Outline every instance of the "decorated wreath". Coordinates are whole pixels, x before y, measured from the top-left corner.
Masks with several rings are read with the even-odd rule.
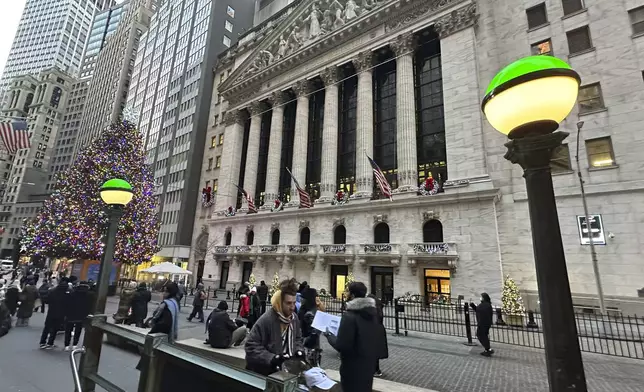
[[[332,201],[332,205],[343,205],[349,202],[349,195],[343,191],[342,190],[338,190],[338,191],[334,196],[333,200]]]
[[[284,206],[283,202],[279,199],[275,199],[271,208],[271,212],[275,212],[282,211],[284,207]]]
[[[429,195],[434,195],[438,193],[439,187],[439,185],[437,181],[433,179],[430,174],[430,177],[427,177],[423,183],[419,186],[419,193],[424,196]]]
[[[230,206],[224,211],[224,215],[228,217],[235,216],[236,214],[236,209],[234,207]]]
[[[202,206],[205,208],[212,206],[214,203],[214,196],[212,192],[212,188],[208,186],[202,189]]]

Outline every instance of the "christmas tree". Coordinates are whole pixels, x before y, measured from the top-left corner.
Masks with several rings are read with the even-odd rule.
[[[355,281],[355,277],[354,277],[353,273],[349,273],[345,280],[344,294],[345,298],[349,298],[349,285]]]
[[[252,288],[256,286],[256,279],[253,273],[252,275],[252,272],[249,278],[249,287]]]
[[[525,311],[522,298],[518,287],[512,278],[508,275],[505,280],[502,295],[502,312],[507,315],[523,315]]]
[[[279,276],[278,272],[275,272],[271,285],[269,292],[271,296],[276,292],[280,290],[280,285]]]
[[[133,186],[134,198],[125,208],[118,228],[114,259],[114,263],[138,264],[149,261],[158,250],[157,239],[159,224],[156,211],[157,201],[154,195],[154,180],[152,172],[146,164],[142,137],[133,124],[123,121],[112,125],[80,153],[73,165],[65,172],[59,175],[51,195],[36,218],[26,224],[23,229],[22,245],[30,255],[87,259],[100,259],[103,253],[104,239],[108,224],[105,203],[100,199],[99,191],[102,184],[109,179],[118,178],[126,180]]]

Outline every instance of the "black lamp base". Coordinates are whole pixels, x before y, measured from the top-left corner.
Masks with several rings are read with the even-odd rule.
[[[557,122],[550,120],[542,120],[528,123],[520,126],[512,130],[508,135],[508,139],[518,139],[526,137],[536,136],[543,135],[555,132],[559,128],[559,124]]]

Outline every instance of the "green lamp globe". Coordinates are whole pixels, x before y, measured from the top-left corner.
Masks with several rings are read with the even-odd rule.
[[[567,63],[553,56],[542,55],[527,57],[514,62],[503,69],[493,78],[488,87],[482,103],[482,109],[487,119],[494,128],[511,138],[515,138],[554,132],[574,107],[578,94],[580,82],[580,77]]]
[[[110,179],[101,186],[100,193],[101,198],[106,204],[116,206],[125,206],[133,199],[133,193],[132,186],[127,181],[120,179]]]

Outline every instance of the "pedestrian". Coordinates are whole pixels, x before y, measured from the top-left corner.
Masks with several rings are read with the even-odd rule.
[[[252,287],[249,293],[249,305],[248,326],[249,331],[261,315],[261,306],[256,287]]]
[[[33,314],[35,306],[36,301],[38,298],[38,291],[34,283],[34,276],[29,276],[25,282],[25,285],[19,297],[20,303],[17,313],[17,318],[16,327],[25,327],[29,325],[29,320]]]
[[[135,293],[132,298],[131,305],[131,310],[130,323],[133,323],[136,327],[143,328],[144,326],[144,321],[146,320],[148,312],[148,304],[151,300],[151,293],[147,290],[147,286],[145,282],[141,282],[138,286]]]
[[[51,288],[50,284],[48,280],[49,279],[43,278],[43,282],[39,288],[38,289],[38,293],[40,300],[40,306],[39,306],[41,313],[45,314],[45,310],[49,292]],[[38,310],[38,306],[35,310],[36,311]]]
[[[201,283],[199,283],[196,290],[193,301],[193,309],[187,320],[190,321],[196,316],[198,316],[200,322],[204,323],[204,314],[203,310],[204,302],[206,298],[206,294],[204,290],[204,285]]]
[[[64,322],[66,309],[69,305],[68,280],[67,278],[61,278],[58,285],[49,293],[48,300],[48,309],[43,330],[41,335],[40,344],[40,349],[51,349],[55,347],[54,343],[56,335],[60,327]]]
[[[490,346],[489,332],[492,325],[493,317],[493,311],[490,298],[488,294],[484,292],[481,296],[479,305],[475,305],[474,303],[470,303],[470,307],[476,312],[477,322],[477,329],[476,334],[479,341],[484,348],[484,351],[480,354],[489,358],[494,352],[494,351]]]
[[[212,347],[222,349],[240,345],[247,335],[248,328],[242,325],[238,327],[230,318],[228,312],[228,304],[222,300],[209,316],[207,327],[208,338],[206,342]]]
[[[320,302],[315,289],[311,288],[307,288],[302,294],[303,303],[298,313],[298,317],[301,324],[303,343],[305,350],[307,362],[314,367],[319,367],[321,358],[320,337],[320,332],[312,327],[313,321],[318,310],[324,311],[325,309],[324,305]]]
[[[19,282],[14,280],[14,281],[6,291],[5,295],[5,299],[4,301],[8,308],[11,316],[14,316],[17,310],[19,301],[20,291]]]
[[[186,288],[183,282],[180,282],[177,287],[178,287],[178,291],[177,300],[180,306],[181,301],[185,295],[186,293]]]
[[[245,293],[241,295],[239,300],[238,315],[239,317],[248,320],[250,313],[250,300],[249,296]]]
[[[6,335],[12,327],[12,323],[10,311],[0,294],[0,337]]]
[[[77,348],[83,328],[83,323],[90,311],[92,297],[89,292],[89,285],[85,282],[81,282],[69,295],[68,302],[69,306],[66,307],[66,319],[64,343],[65,347],[65,351],[72,351],[72,331],[73,333],[73,348]]]
[[[260,281],[260,285],[257,289],[257,294],[260,301],[260,308],[261,314],[264,314],[266,310],[266,306],[268,298],[268,295],[269,289],[264,280]]]
[[[383,351],[383,344],[382,329],[379,323],[375,299],[366,297],[367,289],[363,282],[354,282],[349,285],[349,300],[346,304],[346,311],[342,317],[337,336],[333,336],[326,330],[325,335],[332,347],[340,353],[341,361],[340,371],[342,390],[356,392],[372,392],[373,380],[376,369],[376,364]]]
[[[388,358],[388,348],[386,330],[384,326],[384,303],[373,294],[371,294],[367,297],[374,299],[376,302],[376,307],[378,320],[381,327],[383,343],[382,347],[382,351],[379,356],[376,362],[376,370],[374,376],[377,377],[382,377],[382,372],[380,368],[380,359],[384,359]]]
[[[121,291],[117,312],[112,316],[116,324],[122,324],[129,323],[129,316],[131,308],[131,302],[136,290],[137,285],[135,281],[127,282],[127,286]]]
[[[280,290],[276,291],[271,298],[271,306],[258,320],[251,331],[245,345],[246,359],[246,369],[262,375],[267,376],[279,370],[286,359],[295,357],[301,359],[304,355],[304,351],[299,320],[295,312],[295,300],[297,289],[296,282],[292,279],[284,281],[280,284]]]

